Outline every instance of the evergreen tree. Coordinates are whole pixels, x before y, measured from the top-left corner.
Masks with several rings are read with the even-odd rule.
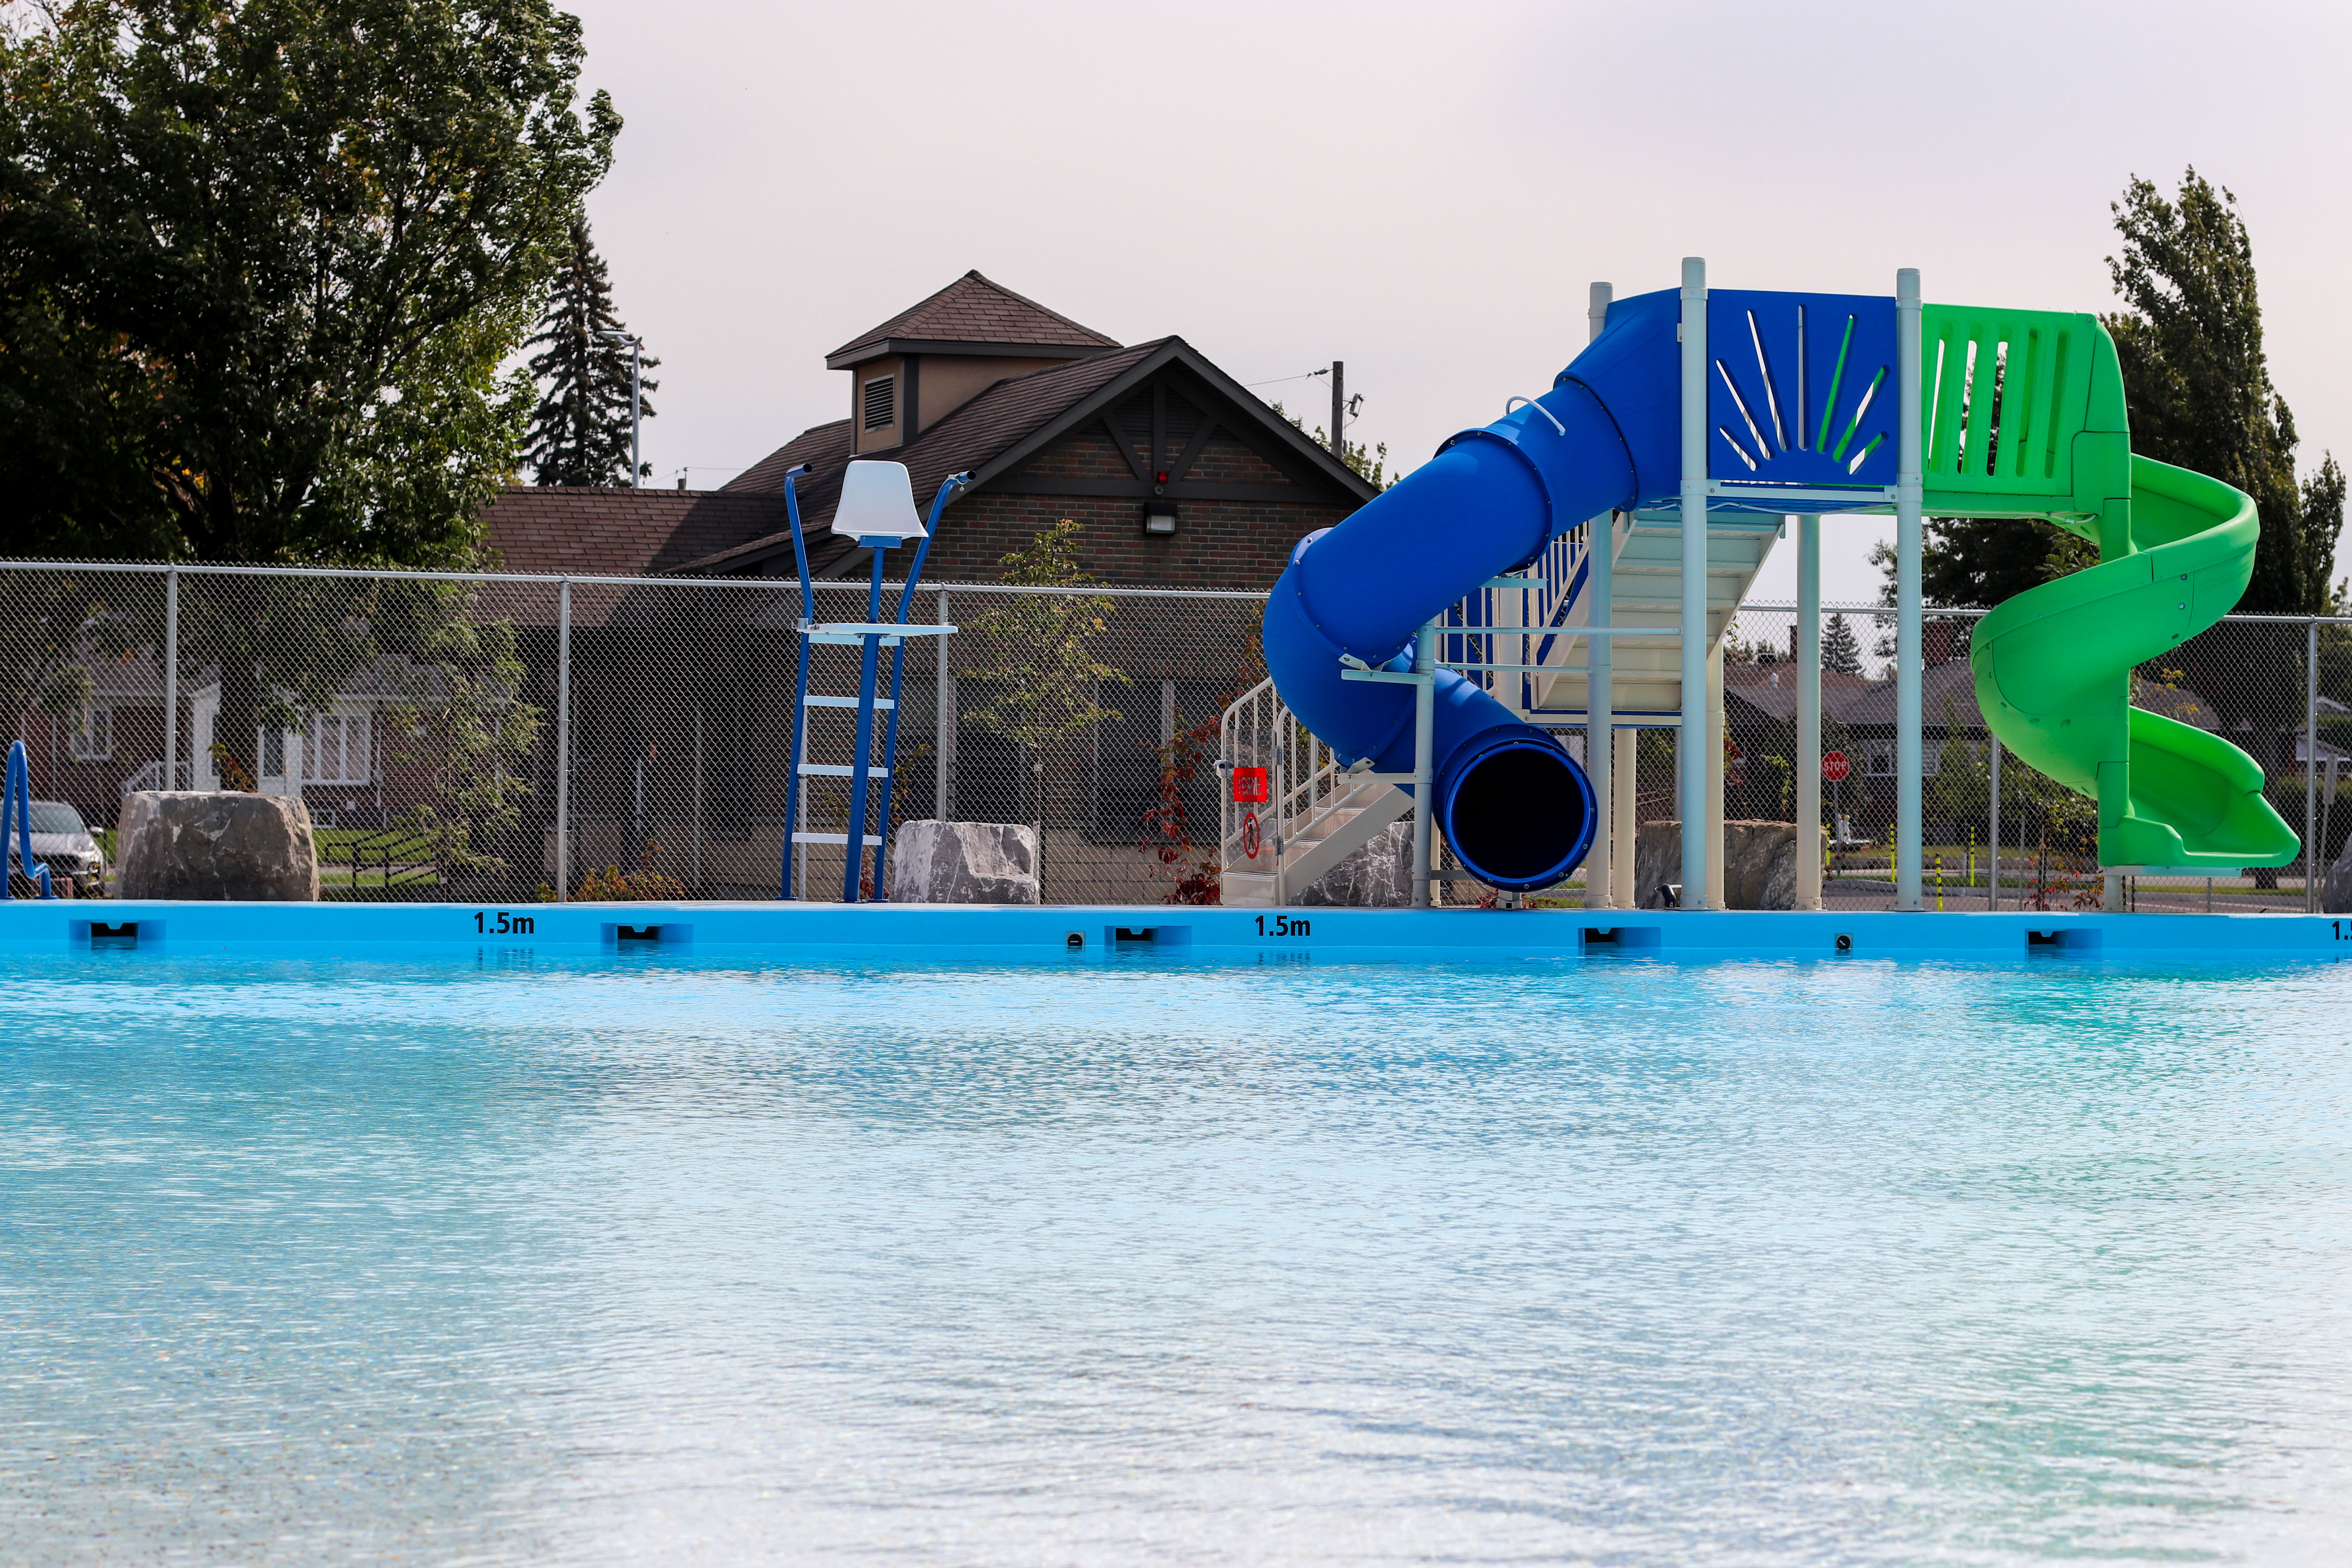
[[[2119,352],[2136,452],[2224,479],[2253,497],[2263,529],[2252,582],[2239,607],[2248,612],[2315,613],[2326,609],[2336,540],[2342,525],[2343,479],[2331,454],[2312,479],[2298,487],[2294,461],[2297,439],[2292,413],[2269,381],[2251,242],[2231,195],[2205,182],[2191,167],[2185,173],[2177,201],[2167,201],[2150,182],[2136,177],[2112,212],[2123,242],[2120,256],[2107,258],[2113,282],[2127,309],[2104,319]]]
[[[635,482],[627,477],[632,456],[632,357],[629,344],[599,335],[625,330],[614,311],[605,262],[594,248],[585,216],[575,216],[545,312],[526,346],[541,348],[529,362],[530,373],[545,388],[531,420],[524,453],[539,486],[604,485]],[[655,379],[642,379],[637,400],[638,416],[650,420],[656,410],[642,396],[658,389]],[[641,366],[648,371],[661,361],[646,355]],[[649,475],[649,464],[635,479]]]
[[[1859,678],[1864,672],[1860,643],[1844,615],[1832,615],[1827,617],[1821,640],[1822,668]]]

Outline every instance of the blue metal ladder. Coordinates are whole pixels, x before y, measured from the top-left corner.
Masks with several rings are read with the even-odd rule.
[[[935,495],[891,622],[881,621],[887,541],[867,541],[873,560],[866,620],[854,623],[817,623],[806,547],[797,502],[795,481],[809,467],[800,464],[784,475],[785,493],[802,593],[798,674],[785,811],[780,900],[796,900],[793,868],[795,846],[805,844],[841,845],[845,849],[843,902],[858,902],[867,848],[874,851],[875,901],[885,901],[884,886],[906,637],[951,636],[954,626],[908,625],[906,618],[943,508],[954,491],[970,482],[969,471],[949,476]],[[857,712],[854,760],[846,763],[805,762],[808,711],[819,708],[853,709]],[[852,782],[847,830],[842,834],[798,830],[805,778],[841,777]],[[812,694],[809,689],[814,646],[860,646],[863,648],[857,696]],[[879,650],[892,648],[888,697],[877,695]],[[874,719],[877,710],[886,713],[881,763],[873,765]],[[879,779],[878,826],[866,834],[870,781]]]

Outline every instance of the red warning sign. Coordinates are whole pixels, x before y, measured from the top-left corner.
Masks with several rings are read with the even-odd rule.
[[[1822,754],[1821,769],[1822,779],[1832,783],[1842,781],[1849,775],[1850,770],[1849,759],[1843,752],[1832,751]]]
[[[1241,837],[1243,848],[1246,857],[1252,859],[1257,858],[1262,846],[1262,837],[1258,818],[1255,813],[1247,813],[1244,816]]]
[[[1232,771],[1232,801],[1236,804],[1266,804],[1269,799],[1268,770],[1264,767],[1237,767]]]

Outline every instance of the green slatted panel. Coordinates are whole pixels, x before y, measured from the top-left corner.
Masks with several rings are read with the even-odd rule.
[[[1923,310],[1922,424],[1926,510],[1931,513],[1987,515],[2096,512],[2111,484],[2108,469],[2126,427],[2113,342],[2095,316],[2082,313],[1984,310],[1929,303]],[[2085,449],[2077,439],[2086,434],[2108,437]]]

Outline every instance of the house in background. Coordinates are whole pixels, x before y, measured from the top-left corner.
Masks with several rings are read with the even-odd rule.
[[[950,474],[970,470],[974,481],[949,505],[925,570],[930,581],[991,582],[1001,574],[1000,559],[1066,517],[1084,524],[1084,565],[1109,584],[1267,590],[1301,537],[1339,521],[1378,491],[1178,336],[1125,346],[973,272],[825,355],[826,365],[846,374],[847,416],[806,429],[715,492],[523,487],[501,493],[486,518],[488,545],[507,570],[656,575],[791,576],[795,571],[781,488],[787,468],[809,465],[797,489],[817,574],[863,577],[870,556],[828,530],[847,462],[864,457],[906,463],[922,504]]]
[[[632,577],[757,579],[783,585],[797,576],[782,481],[792,467],[815,576],[848,584],[869,576],[872,554],[829,529],[848,462],[860,458],[904,462],[923,506],[950,474],[973,475],[943,514],[924,570],[930,585],[997,582],[1003,558],[1065,518],[1082,523],[1081,565],[1108,584],[1265,592],[1302,537],[1340,521],[1378,490],[1177,336],[1125,346],[972,271],[824,356],[842,375],[845,416],[801,432],[716,491],[522,487],[501,493],[486,518],[488,548],[507,571]],[[635,865],[653,843],[695,883],[756,892],[774,872],[797,652],[791,605],[775,595],[687,591],[649,581],[629,588],[574,584],[572,595],[572,817],[581,833],[573,863]],[[1181,727],[1213,718],[1253,658],[1258,606],[1246,601],[1124,599],[1098,651],[1117,673],[1090,700],[1100,714],[1067,741],[1046,771],[986,719],[1004,683],[1005,649],[990,644],[986,598],[958,597],[950,668],[911,660],[900,712],[913,749],[937,748],[896,786],[900,815],[1033,821],[1046,792],[1050,867],[1134,862],[1144,814],[1160,803],[1159,751]],[[551,711],[552,595],[507,596],[534,675],[528,700]],[[903,546],[885,561],[886,574],[901,578],[913,552]],[[1192,786],[1198,812],[1213,812],[1207,771]]]

